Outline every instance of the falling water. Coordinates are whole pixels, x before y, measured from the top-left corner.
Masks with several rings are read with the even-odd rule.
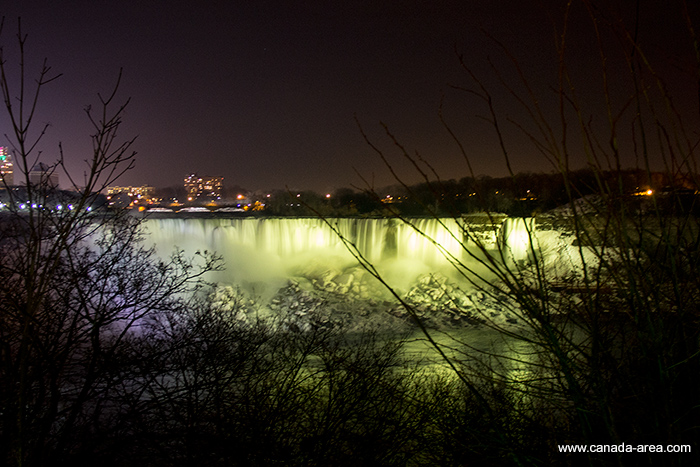
[[[351,314],[369,313],[381,322],[405,323],[388,290],[361,267],[355,254],[372,265],[394,292],[407,299],[437,328],[468,321],[475,312],[503,325],[513,322],[501,297],[497,299],[483,294],[475,284],[494,283],[493,266],[519,269],[534,260],[552,271],[559,270],[568,275],[575,266],[571,258],[581,257],[572,248],[570,234],[537,224],[534,219],[496,219],[485,216],[457,219],[413,219],[406,223],[393,219],[342,218],[325,221],[315,218],[233,218],[229,217],[183,218],[176,217],[158,218],[154,216],[145,222],[148,238],[161,257],[166,257],[177,247],[190,257],[199,251],[215,252],[223,257],[226,270],[210,274],[208,279],[221,285],[216,300],[228,303],[228,292],[253,297],[261,312],[281,317],[301,330],[313,325],[329,325],[324,310],[333,310],[335,320],[344,320]]]
[[[533,218],[509,218],[505,219],[499,231],[499,243],[502,247],[504,255],[507,260],[515,263],[532,260],[533,243],[537,242],[537,238],[534,234],[535,230],[535,223]]]
[[[322,219],[308,218],[153,218],[146,221],[147,230],[160,255],[166,256],[176,247],[183,249],[187,254],[205,250],[221,253],[227,263],[227,279],[245,278],[256,281],[274,278],[283,278],[314,265],[323,264],[341,267],[357,262],[338,235]],[[410,225],[394,219],[370,219],[342,218],[329,221],[368,262],[377,265],[400,264],[407,274],[423,272],[427,268],[448,268],[451,260],[462,260],[469,255],[469,243],[464,231],[471,226],[453,219],[414,219]],[[483,245],[496,248],[498,226],[494,226],[491,233],[483,238]],[[514,237],[507,234],[506,241]]]

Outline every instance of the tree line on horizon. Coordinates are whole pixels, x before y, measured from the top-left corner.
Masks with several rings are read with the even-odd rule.
[[[525,217],[545,213],[569,203],[567,188],[573,188],[576,197],[581,198],[599,193],[601,184],[611,187],[610,191],[633,206],[642,203],[649,189],[661,204],[667,195],[673,193],[673,206],[669,206],[670,212],[695,211],[696,187],[692,177],[675,177],[663,172],[648,172],[641,169],[625,169],[617,171],[598,171],[590,169],[579,169],[568,173],[566,180],[561,173],[536,173],[526,172],[504,177],[479,176],[419,183],[411,185],[393,185],[378,189],[339,188],[329,197],[313,191],[292,192],[281,190],[273,191],[269,198],[259,199],[266,203],[266,209],[260,214],[286,216],[312,215],[335,216],[386,216],[392,213],[408,216],[446,216],[488,211],[502,213],[516,217]]]

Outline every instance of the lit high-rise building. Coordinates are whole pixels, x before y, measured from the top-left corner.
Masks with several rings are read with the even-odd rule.
[[[205,199],[220,199],[223,185],[223,177],[219,177],[205,176],[201,177],[194,173],[187,176],[184,180],[184,186],[187,191],[188,201],[193,201]]]
[[[5,147],[0,147],[0,186],[5,185],[10,186],[14,185],[13,172],[13,167],[11,155],[10,155]]]

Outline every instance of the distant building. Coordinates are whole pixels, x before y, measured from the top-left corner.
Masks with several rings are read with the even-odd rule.
[[[126,193],[130,196],[133,197],[152,198],[155,193],[155,188],[151,186],[144,186],[146,185],[138,187],[132,186],[117,186],[107,187],[107,195],[110,196],[122,193]]]
[[[37,163],[29,172],[29,183],[33,185],[44,185],[51,188],[57,188],[59,184],[59,176],[56,170],[56,165],[52,166],[42,163]],[[14,174],[14,170],[12,158],[6,147],[0,147],[0,186],[5,185],[9,186],[22,185],[26,185],[26,179],[20,177],[15,181]]]
[[[205,176],[201,177],[194,173],[187,176],[184,180],[184,186],[187,192],[188,201],[194,201],[206,199],[220,200],[223,186],[223,177]]]
[[[155,187],[143,185],[145,186],[117,186],[107,187],[107,197],[111,204],[116,204],[121,205],[125,204],[130,205],[145,205],[154,201],[155,191]],[[129,200],[128,204],[125,200]]]
[[[6,148],[0,146],[0,186],[4,185],[11,186],[14,184],[12,159]]]
[[[43,163],[38,163],[29,171],[29,182],[33,185],[45,185],[52,188],[57,188],[59,184],[59,177],[55,166],[50,166]]]

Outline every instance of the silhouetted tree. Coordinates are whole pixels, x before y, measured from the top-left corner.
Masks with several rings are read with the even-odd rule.
[[[140,243],[139,222],[122,212],[113,212],[104,207],[99,192],[133,166],[132,140],[121,141],[116,138],[126,104],[114,105],[118,83],[112,93],[99,97],[98,109],[86,108],[86,114],[93,127],[93,154],[88,157],[84,181],[76,182],[67,171],[62,149],[56,162],[46,165],[39,181],[29,176],[37,157],[36,147],[47,126],[31,133],[32,125],[38,117],[40,91],[56,78],[45,61],[30,92],[29,70],[25,70],[25,37],[18,28],[19,69],[15,72],[6,61],[4,46],[0,48],[0,89],[12,132],[9,137],[15,178],[23,187],[3,186],[7,201],[0,215],[0,422],[0,462],[9,465],[45,465],[78,462],[79,456],[87,455],[93,462],[100,457],[98,448],[118,430],[123,397],[139,387],[132,361],[150,356],[133,354],[132,345],[142,327],[157,313],[166,313],[183,306],[185,293],[194,289],[199,278],[218,263],[213,255],[204,255],[198,266],[178,253],[169,262],[158,261]],[[59,191],[51,182],[51,175],[59,170],[69,181],[72,191]]]

